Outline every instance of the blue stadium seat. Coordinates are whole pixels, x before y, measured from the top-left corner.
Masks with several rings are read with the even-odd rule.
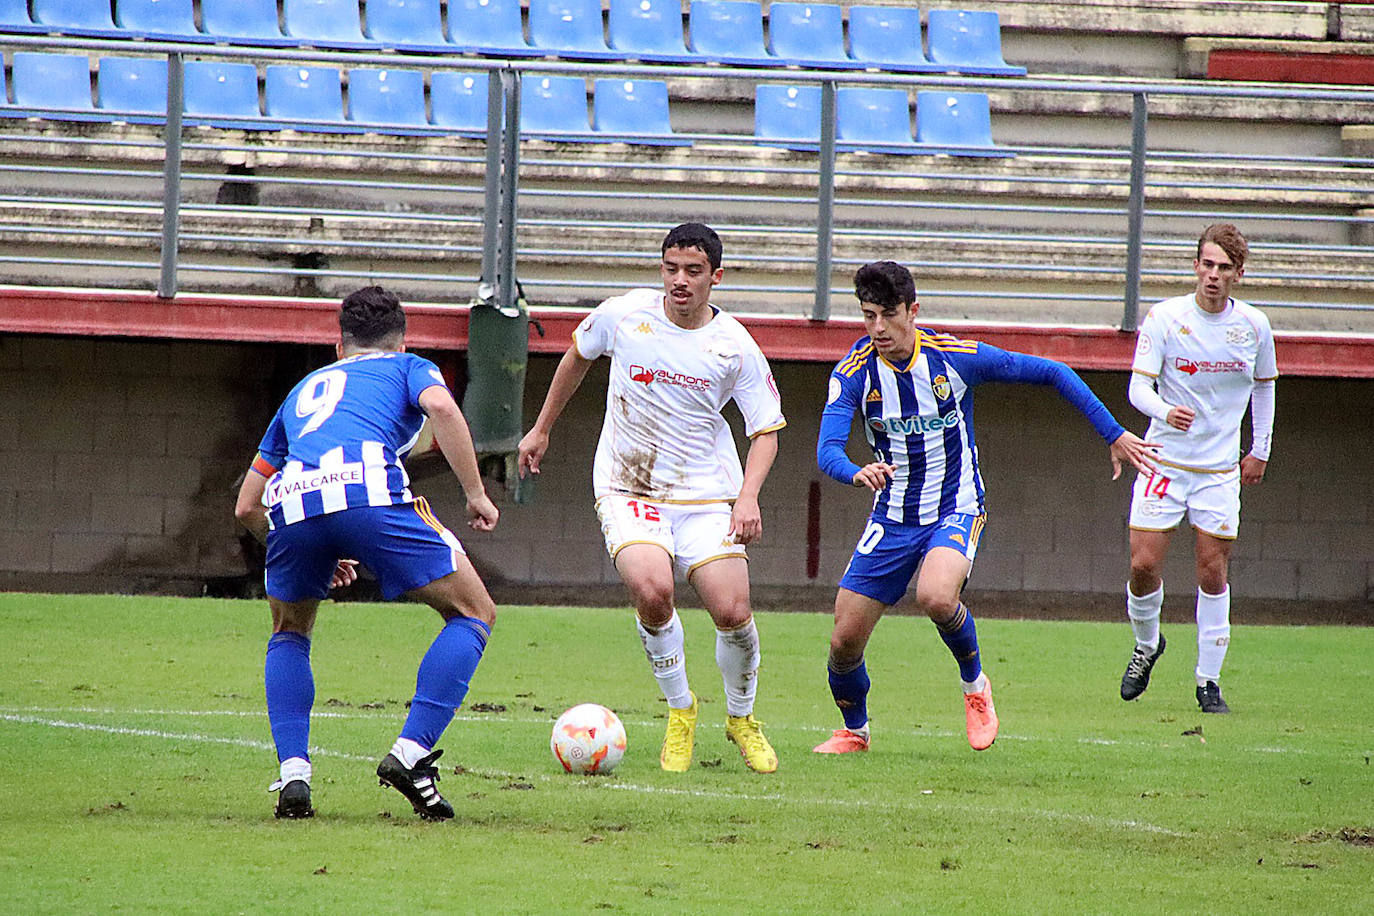
[[[540,56],[543,52],[531,48],[524,38],[520,0],[448,0],[448,37],[456,50],[504,56]]]
[[[234,44],[249,44],[275,46],[296,45],[296,40],[283,36],[279,26],[276,0],[201,0],[202,24],[205,33],[213,39]]]
[[[848,150],[859,149],[880,152],[921,153],[915,143],[911,123],[910,97],[905,89],[839,87],[836,91],[836,148]]]
[[[192,0],[115,0],[115,20],[119,26],[128,32],[133,32],[149,38],[160,39],[204,41],[208,38],[196,28]]]
[[[22,33],[47,31],[42,27],[35,25],[30,15],[27,0],[0,0],[0,33]]]
[[[781,63],[766,50],[763,39],[762,6],[757,0],[692,0],[689,16],[689,47],[695,54],[723,63],[731,64],[772,66]]]
[[[563,141],[596,139],[592,136],[589,121],[585,80],[581,77],[527,74],[521,77],[520,131],[522,136]]]
[[[593,128],[598,134],[613,135],[610,139],[622,139],[626,142],[638,144],[688,146],[691,141],[674,136],[669,115],[669,103],[667,85],[664,81],[615,78],[595,80],[593,96]]]
[[[917,93],[916,118],[916,139],[918,144],[938,148],[926,151],[965,156],[988,157],[1008,157],[1013,153],[995,148],[991,135],[989,102],[987,94],[966,92],[922,91]]]
[[[849,31],[850,53],[854,59],[869,66],[892,71],[927,72],[944,70],[928,62],[922,50],[920,14],[916,7],[874,6],[850,6],[849,11]]]
[[[334,68],[281,64],[266,66],[264,87],[265,116],[299,130],[339,131],[344,118],[340,72]]]
[[[778,140],[789,142],[764,144],[783,146],[788,148],[814,151],[818,148],[821,131],[821,89],[817,86],[791,86],[772,84],[761,84],[756,87],[754,137],[762,141]]]
[[[622,55],[607,48],[600,0],[528,0],[528,21],[531,45],[542,52],[555,54],[560,57],[588,59],[619,59]]]
[[[816,3],[774,2],[769,5],[769,49],[780,61],[811,68],[846,68],[863,67],[846,53],[841,10],[838,5]]]
[[[927,26],[928,52],[929,60],[945,69],[962,73],[998,75],[1024,75],[1027,69],[1006,64],[1002,56],[999,15],[995,12],[956,10],[931,10],[928,15]]]
[[[167,109],[167,64],[165,59],[151,58],[105,57],[98,61],[96,102],[99,109],[113,112],[117,119],[132,122],[150,123],[164,121]],[[130,117],[134,113],[157,117]]]
[[[360,11],[357,0],[283,0],[283,33],[305,45],[316,47],[363,48],[373,45],[362,33]]]
[[[32,0],[31,11],[34,22],[49,27],[48,31],[57,30],[64,34],[109,37],[122,37],[123,33],[118,30],[113,20],[109,3],[90,0]]]
[[[690,62],[698,58],[688,52],[685,44],[681,0],[610,0],[607,18],[609,47],[628,59],[659,62]]]
[[[437,127],[447,128],[463,134],[486,134],[487,123],[489,82],[487,72],[434,71],[431,75],[431,123]]]
[[[377,128],[383,133],[394,134],[407,132],[402,127],[429,127],[425,109],[423,74],[417,70],[406,70],[355,68],[348,71],[349,105],[349,120],[365,126]]]
[[[250,122],[261,122],[257,70],[254,64],[219,61],[205,61],[189,60],[184,65],[184,122],[261,130],[261,125]],[[247,119],[248,123],[237,119]]]
[[[105,117],[94,113],[89,59],[83,54],[70,54],[16,51],[13,56],[11,78],[15,108],[21,110],[23,114],[37,114],[46,118],[64,120],[93,120]]]
[[[372,40],[395,50],[410,51],[442,51],[449,47],[443,35],[439,0],[367,0],[367,34]]]

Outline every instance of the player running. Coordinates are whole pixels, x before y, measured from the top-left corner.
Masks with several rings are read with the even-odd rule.
[[[1051,385],[1085,416],[1108,444],[1115,480],[1123,460],[1148,473],[1148,444],[1125,430],[1077,375],[1065,364],[915,327],[919,306],[911,273],[898,263],[883,260],[860,267],[854,280],[866,332],[832,373],[817,446],[819,467],[835,480],[874,492],[873,510],[838,587],[828,661],[828,683],[845,725],[813,751],[830,754],[867,751],[871,739],[866,702],[870,685],[863,650],[882,615],[902,598],[915,575],[917,605],[929,616],[957,662],[964,694],[968,743],[977,751],[993,745],[999,725],[988,677],[982,668],[974,618],[959,597],[969,576],[986,519],[972,415],[974,387],[990,381]],[[845,454],[854,412],[858,411],[875,460],[860,467]]]
[[[457,538],[437,520],[424,499],[413,497],[402,462],[428,416],[437,442],[466,493],[470,528],[489,532],[500,515],[484,490],[467,424],[434,363],[404,351],[405,315],[396,297],[376,286],[359,290],[342,301],[337,361],[312,373],[296,385],[271,422],[238,495],[235,516],[267,546],[266,587],[274,626],[265,657],[265,685],[269,721],[280,764],[277,818],[313,817],[308,736],[315,691],[310,661],[311,634],[319,603],[332,587],[355,581],[357,561],[372,571],[388,601],[403,594],[431,605],[446,622],[420,663],[413,700],[399,736],[376,770],[380,781],[400,791],[424,819],[452,819],[455,809],[437,792],[439,750],[433,748],[464,698],[493,626],[496,608]]]
[[[1219,687],[1220,673],[1230,640],[1228,566],[1240,519],[1240,486],[1263,481],[1272,443],[1277,365],[1271,326],[1263,312],[1230,296],[1231,287],[1242,277],[1249,246],[1234,224],[1209,225],[1199,239],[1194,263],[1196,291],[1160,302],[1150,310],[1140,328],[1128,391],[1131,404],[1151,418],[1147,438],[1160,444],[1157,470],[1142,473],[1135,482],[1130,514],[1131,571],[1127,589],[1127,610],[1136,645],[1120,685],[1123,701],[1141,696],[1166,643],[1159,626],[1163,595],[1162,569],[1172,534],[1186,513],[1195,531],[1197,654],[1195,697],[1203,713],[1229,713]],[[1240,427],[1248,405],[1251,410],[1252,448],[1238,463]]]
[[[710,303],[711,290],[722,280],[722,245],[715,231],[699,223],[687,223],[670,230],[662,244],[662,290],[636,289],[601,303],[579,326],[554,375],[539,417],[519,445],[520,473],[538,473],[553,426],[596,359],[609,355],[611,366],[604,421],[593,465],[595,504],[608,551],[636,606],[638,631],[653,674],[669,706],[669,719],[660,757],[663,770],[681,772],[691,767],[698,705],[685,671],[683,627],[674,605],[674,568],[683,573],[700,596],[716,627],[716,660],[724,681],[727,710],[727,737],[738,746],[748,767],[763,774],[777,770],[777,757],[753,714],[760,657],[758,633],[751,612],[745,547],[763,532],[758,495],[777,453],[777,431],[786,424],[767,361],[742,324]],[[740,409],[751,444],[743,470],[722,409],[732,398]]]

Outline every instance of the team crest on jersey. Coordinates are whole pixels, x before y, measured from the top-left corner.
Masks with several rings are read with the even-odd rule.
[[[1229,344],[1248,344],[1253,340],[1254,335],[1252,330],[1245,328],[1228,328],[1226,335],[1226,342]]]
[[[880,402],[882,398],[880,390],[875,388],[870,391],[865,400],[869,403]]]
[[[949,382],[945,375],[941,374],[932,379],[931,385],[933,392],[938,400],[944,400],[950,397],[951,391],[951,387]]]
[[[637,333],[644,334],[651,334],[654,332],[648,322],[642,322],[634,329]]]

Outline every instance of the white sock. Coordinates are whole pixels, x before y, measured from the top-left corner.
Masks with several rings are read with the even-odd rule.
[[[972,694],[979,693],[986,689],[989,685],[985,672],[980,672],[980,674],[974,682],[968,682],[961,680],[962,689],[965,694]]]
[[[283,785],[296,780],[304,780],[308,785],[312,776],[312,768],[309,760],[299,757],[290,757],[280,762],[280,780]]]
[[[1230,597],[1229,586],[1219,595],[1207,594],[1199,588],[1197,595],[1198,659],[1195,673],[1198,686],[1204,686],[1207,681],[1218,682],[1230,639],[1230,629],[1229,619]]]
[[[417,762],[429,754],[431,750],[410,739],[398,737],[390,752],[394,756],[401,762],[406,769],[413,769]]]
[[[685,670],[685,641],[683,628],[675,609],[668,622],[650,631],[636,616],[636,625],[653,673],[670,708],[685,709],[692,705],[692,698]]]
[[[752,615],[745,624],[730,630],[716,629],[716,661],[723,677],[728,716],[745,716],[752,713],[756,697],[757,675],[760,664],[760,651],[758,634]]]
[[[1163,581],[1154,592],[1144,596],[1136,596],[1131,590],[1128,583],[1126,591],[1128,615],[1137,645],[1147,648],[1152,651],[1158,648],[1160,619],[1164,593]]]

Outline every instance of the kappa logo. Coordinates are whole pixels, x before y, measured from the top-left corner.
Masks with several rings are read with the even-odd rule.
[[[1192,334],[1191,328],[1186,325],[1182,325],[1179,329],[1179,334],[1184,336],[1188,336]]]
[[[881,393],[879,389],[874,389],[870,391],[865,400],[869,403],[880,402],[882,399]]]
[[[650,325],[646,322],[642,322],[633,329],[638,333],[643,334],[653,334],[653,331]]]
[[[932,379],[931,386],[934,393],[937,399],[942,400],[949,399],[951,392],[951,386],[945,375],[941,374]]]

